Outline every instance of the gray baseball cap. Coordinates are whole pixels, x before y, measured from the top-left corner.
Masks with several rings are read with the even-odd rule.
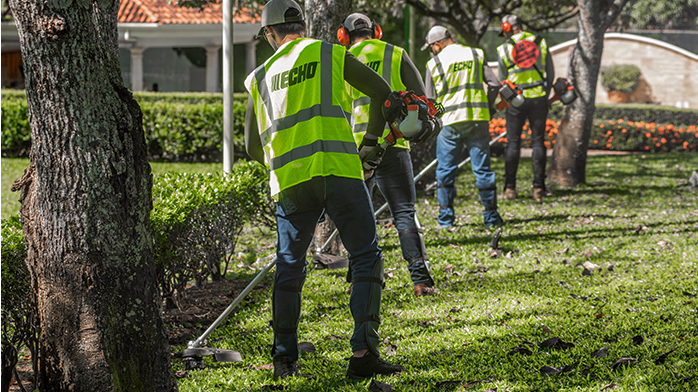
[[[344,18],[346,19],[342,22],[342,26],[348,30],[346,31],[352,32],[356,30],[363,29],[369,29],[373,26],[373,22],[366,15],[359,13],[354,13]]]
[[[426,42],[421,48],[422,51],[426,50],[428,47],[434,43],[442,40],[451,37],[450,31],[443,26],[433,26],[429,31],[425,38]]]
[[[271,26],[285,23],[305,21],[302,9],[294,0],[271,0],[263,7],[261,14],[261,28],[256,38],[263,36],[263,30],[265,26]],[[287,17],[284,14],[290,9],[296,9],[300,12],[297,16]]]

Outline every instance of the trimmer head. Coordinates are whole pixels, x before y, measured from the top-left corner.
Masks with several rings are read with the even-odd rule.
[[[185,370],[203,369],[204,365],[203,356],[213,355],[216,362],[243,362],[239,352],[233,350],[202,348],[187,348],[182,353],[182,358]]]

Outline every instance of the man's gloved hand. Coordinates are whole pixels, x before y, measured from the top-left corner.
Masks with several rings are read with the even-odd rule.
[[[366,133],[359,147],[359,156],[361,160],[364,173],[364,181],[372,177],[375,169],[380,165],[382,158],[382,154],[381,148],[377,146],[378,137],[372,134]]]

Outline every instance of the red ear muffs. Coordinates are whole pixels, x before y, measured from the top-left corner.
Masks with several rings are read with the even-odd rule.
[[[374,38],[379,40],[381,39],[383,34],[380,26],[374,23]]]
[[[503,32],[508,33],[510,32],[512,28],[511,24],[507,22],[503,22],[501,25],[501,28]]]
[[[342,46],[348,46],[350,43],[349,33],[345,27],[340,27],[337,32],[337,37],[339,41]]]

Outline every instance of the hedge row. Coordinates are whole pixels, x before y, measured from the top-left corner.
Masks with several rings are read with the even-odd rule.
[[[135,93],[134,96],[139,103],[143,113],[143,125],[147,143],[149,160],[154,161],[202,162],[222,162],[223,119],[222,94],[200,93]],[[2,90],[2,155],[8,157],[27,157],[31,144],[31,140],[26,99],[24,93],[11,90]],[[235,94],[233,102],[234,121],[233,126],[233,149],[237,158],[247,157],[244,148],[244,121],[247,99],[245,94]]]
[[[264,168],[260,164],[243,162],[235,165],[231,174],[167,174],[154,177],[151,223],[154,243],[153,253],[158,272],[157,276],[162,297],[166,300],[168,305],[176,305],[183,295],[186,284],[193,280],[200,283],[210,277],[221,278],[227,269],[226,257],[234,253],[236,242],[244,225],[272,227],[275,223],[273,206],[268,189],[268,177]],[[36,346],[35,311],[33,304],[28,271],[25,263],[26,251],[20,222],[17,216],[2,221],[2,346],[3,366],[7,365],[10,371],[17,359],[17,349],[24,344],[34,351]],[[36,352],[32,352],[32,358],[37,358]]]
[[[144,115],[143,124],[148,146],[149,160],[154,161],[222,162],[222,93],[162,93],[140,92],[133,95],[140,104]],[[600,104],[596,106],[595,119],[598,123],[622,120],[636,123],[642,122],[659,126],[672,125],[679,130],[698,123],[698,111],[646,104],[624,104],[610,105]],[[27,118],[26,98],[23,91],[2,90],[2,156],[27,156],[30,145],[30,133]],[[246,157],[244,146],[244,119],[246,111],[246,94],[236,94],[233,101],[234,119],[234,134],[233,147],[237,158]],[[549,116],[550,120],[559,124],[563,106],[558,103],[552,106]],[[622,149],[624,144],[614,143],[613,149]],[[503,112],[498,112],[495,120],[503,117]],[[594,140],[600,140],[597,136],[592,136]]]

